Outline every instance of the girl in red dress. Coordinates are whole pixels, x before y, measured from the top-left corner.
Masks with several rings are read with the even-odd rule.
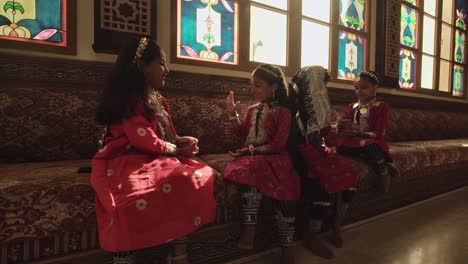
[[[168,72],[165,62],[165,53],[154,41],[144,38],[132,40],[121,52],[111,74],[109,84],[105,89],[97,113],[97,121],[106,126],[106,133],[99,150],[93,158],[91,182],[96,194],[96,211],[100,244],[103,249],[114,252],[114,263],[136,263],[136,250],[176,241],[173,259],[173,263],[188,263],[185,236],[213,220],[215,215],[215,203],[213,192],[214,170],[204,164],[191,159],[198,151],[196,138],[178,136],[172,123],[169,108],[165,99],[157,91],[163,86]]]
[[[292,117],[289,108],[289,101],[283,73],[278,67],[270,65],[261,65],[255,69],[252,75],[252,91],[258,103],[249,107],[244,117],[240,121],[237,113],[239,102],[235,103],[233,91],[227,97],[227,110],[231,117],[233,125],[243,141],[243,147],[231,153],[236,159],[226,166],[223,177],[231,181],[241,184],[241,208],[243,229],[239,243],[239,247],[246,249],[253,249],[255,234],[255,226],[257,222],[257,215],[262,196],[271,197],[275,217],[278,223],[280,242],[282,249],[282,263],[292,264],[294,260],[290,246],[293,241],[295,229],[296,203],[300,196],[300,179],[295,170],[287,149],[287,144]]]
[[[340,225],[348,204],[354,195],[358,179],[357,174],[352,167],[336,154],[334,149],[336,135],[331,126],[331,108],[328,96],[326,85],[330,77],[326,69],[320,66],[309,66],[299,70],[292,79],[290,87],[290,95],[297,111],[296,120],[298,134],[296,141],[299,147],[299,154],[294,155],[295,164],[299,172],[304,175],[302,183],[303,196],[310,204],[308,236],[306,238],[306,244],[311,251],[324,258],[332,258],[334,253],[320,241],[316,234],[321,231],[325,220],[329,220],[333,225],[334,234],[332,243],[339,248],[343,244]]]
[[[338,151],[343,154],[363,156],[367,161],[371,163],[380,177],[382,188],[385,192],[389,191],[391,180],[391,176],[397,176],[399,173],[398,169],[392,164],[393,160],[389,152],[389,148],[384,139],[390,113],[388,104],[376,100],[376,90],[378,86],[378,77],[373,71],[363,71],[357,75],[355,82],[355,92],[359,101],[348,106],[345,119],[340,121],[339,128],[341,137],[337,141]]]

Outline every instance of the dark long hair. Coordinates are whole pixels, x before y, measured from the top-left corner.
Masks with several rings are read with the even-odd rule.
[[[148,119],[155,114],[158,108],[159,101],[155,90],[147,85],[145,79],[143,72],[138,69],[137,65],[134,61],[137,49],[140,44],[141,38],[132,38],[122,49],[112,70],[109,76],[107,84],[102,93],[100,102],[97,109],[96,120],[103,125],[108,125],[119,122],[123,118],[133,115],[136,104],[140,101],[143,105]],[[140,59],[143,64],[147,65],[158,58],[165,58],[165,53],[155,41],[148,39],[146,47],[142,53]]]
[[[259,78],[264,81],[269,85],[277,84],[277,88],[274,92],[274,96],[273,100],[278,102],[282,106],[291,109],[291,105],[290,100],[288,96],[288,91],[286,82],[284,74],[280,68],[276,66],[268,64],[264,64],[259,66],[253,71],[252,76]]]

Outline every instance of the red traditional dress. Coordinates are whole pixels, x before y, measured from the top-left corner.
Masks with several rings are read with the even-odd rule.
[[[257,104],[249,107],[247,112],[238,128],[238,132],[243,140],[245,146],[252,144],[255,146],[255,156],[244,156],[236,159],[227,165],[224,172],[224,177],[229,180],[258,188],[260,192],[269,197],[278,200],[298,200],[300,196],[300,177],[295,171],[293,164],[286,147],[291,123],[291,114],[289,110],[275,104],[269,106],[265,104]]]
[[[162,244],[189,234],[204,225],[211,222],[215,216],[215,202],[213,193],[214,171],[206,165],[190,159],[175,156],[175,144],[176,133],[172,123],[167,104],[164,98],[160,97],[162,106],[158,116],[149,120],[145,116],[143,105],[138,105],[133,116],[124,119],[119,123],[110,126],[102,148],[93,156],[91,182],[96,194],[96,211],[99,233],[100,246],[106,250],[114,252],[134,250]]]
[[[358,180],[357,172],[338,154],[331,154],[327,151],[327,147],[319,144],[306,144],[300,147],[300,151],[307,167],[307,177],[318,180],[322,188],[328,193],[336,193],[344,190],[353,189],[357,186]],[[336,139],[336,135],[332,130],[330,126],[328,126],[320,130],[317,135],[309,136],[309,142],[314,141],[314,138],[321,140],[323,138],[327,142],[332,142],[326,145],[333,145]]]
[[[376,144],[387,154],[389,161],[393,160],[389,152],[389,148],[384,139],[385,134],[389,118],[389,106],[383,102],[374,100],[368,104],[361,104],[358,102],[348,106],[345,118],[353,120],[354,126],[366,137],[344,138],[337,138],[337,146],[341,147],[360,148],[372,144]]]

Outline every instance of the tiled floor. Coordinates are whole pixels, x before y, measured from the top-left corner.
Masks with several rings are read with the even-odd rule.
[[[468,264],[468,187],[441,197],[361,225],[348,228],[344,233],[345,247],[335,251],[336,257],[332,260],[326,260],[316,257],[300,245],[296,246],[296,264],[407,264]],[[110,261],[109,255],[101,252],[94,255],[73,259],[64,260],[59,264],[104,264]],[[263,258],[251,261],[236,261],[236,263],[263,264],[275,262],[276,254],[272,253]]]

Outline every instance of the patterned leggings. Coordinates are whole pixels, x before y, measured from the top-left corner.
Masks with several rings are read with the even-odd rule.
[[[338,193],[331,194],[326,192],[319,184],[318,180],[308,179],[304,179],[303,186],[308,195],[306,196],[310,202],[309,219],[308,227],[310,232],[319,233],[322,229],[323,225],[326,220],[334,221],[338,219],[342,219],[346,214],[349,202],[353,199],[356,191],[355,188],[348,189]]]
[[[381,148],[378,144],[370,144],[363,147],[358,148],[340,147],[338,150],[339,153],[345,155],[361,156],[369,161],[376,171],[378,175],[388,175],[388,166],[389,158],[387,154]]]
[[[280,242],[280,246],[285,247],[289,246],[293,243],[295,230],[296,211],[297,201],[276,200],[272,199],[272,206],[277,224]],[[241,185],[240,191],[241,193],[241,209],[242,219],[241,221],[243,225],[256,225],[257,223],[258,212],[261,204],[262,194],[254,187],[246,185]]]
[[[113,253],[113,264],[136,264],[137,262],[137,251],[123,251],[119,252]],[[182,237],[180,238],[172,241],[171,243],[175,245],[186,244],[188,244],[189,240],[188,237]]]

